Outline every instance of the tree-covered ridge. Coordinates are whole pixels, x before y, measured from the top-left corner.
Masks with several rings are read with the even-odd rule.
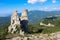
[[[8,17],[0,17],[0,26],[1,26],[5,25],[10,24],[10,19],[12,18]]]
[[[55,32],[60,31],[60,19],[59,18],[53,19],[55,20],[51,19],[48,19],[44,18],[42,22],[41,20],[41,22],[47,25],[49,23],[53,24],[55,26],[53,27],[51,26],[47,27],[49,26],[40,25],[40,23],[33,25],[34,24],[29,24],[29,30],[34,33],[51,33]]]

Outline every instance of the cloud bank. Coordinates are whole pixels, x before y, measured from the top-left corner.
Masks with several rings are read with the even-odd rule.
[[[48,0],[28,0],[28,3],[34,4],[39,3],[43,3],[47,1]]]
[[[32,4],[41,3],[45,3],[46,1],[50,1],[48,0],[28,0],[28,3]],[[56,0],[50,0],[53,2],[51,3],[56,3]]]

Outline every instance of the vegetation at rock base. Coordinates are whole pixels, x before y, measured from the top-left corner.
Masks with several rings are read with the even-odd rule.
[[[5,36],[7,35],[8,27],[10,25],[4,25],[0,27],[0,40],[5,40]]]
[[[20,26],[16,26],[17,32],[19,33],[21,29]]]

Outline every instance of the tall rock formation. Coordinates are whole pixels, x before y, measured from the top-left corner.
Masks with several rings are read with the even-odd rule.
[[[26,33],[28,32],[28,10],[27,9],[23,11],[22,14],[20,18],[18,18],[18,12],[16,11],[12,14],[12,16],[11,16],[11,25],[8,27],[8,31],[9,33],[12,33],[12,34],[17,32],[17,30],[19,30],[20,34],[22,34],[23,33],[26,32]],[[20,27],[22,30],[19,29]],[[17,29],[18,28],[18,29]]]
[[[11,24],[8,28],[8,32],[9,32],[13,33],[17,31],[16,27],[17,27],[18,24],[20,27],[20,22],[17,14],[19,13],[16,11],[15,11],[11,17]]]
[[[28,10],[27,9],[23,11],[21,17],[20,16],[21,21],[20,22],[22,30],[26,33],[28,32]]]

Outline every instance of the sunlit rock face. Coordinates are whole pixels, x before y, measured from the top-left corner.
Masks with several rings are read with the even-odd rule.
[[[23,11],[21,17],[20,16],[21,21],[20,22],[22,30],[25,31],[26,34],[28,31],[28,10],[27,9]]]
[[[11,24],[8,28],[8,32],[14,33],[14,31],[15,33],[17,29],[16,28],[17,25],[20,25],[20,22],[17,14],[19,13],[16,11],[12,14],[11,19]]]
[[[18,12],[16,10],[11,17],[11,26],[13,24],[20,25],[19,19],[18,16]]]
[[[27,9],[23,11],[21,16],[20,19],[23,20],[28,20],[28,10]]]

